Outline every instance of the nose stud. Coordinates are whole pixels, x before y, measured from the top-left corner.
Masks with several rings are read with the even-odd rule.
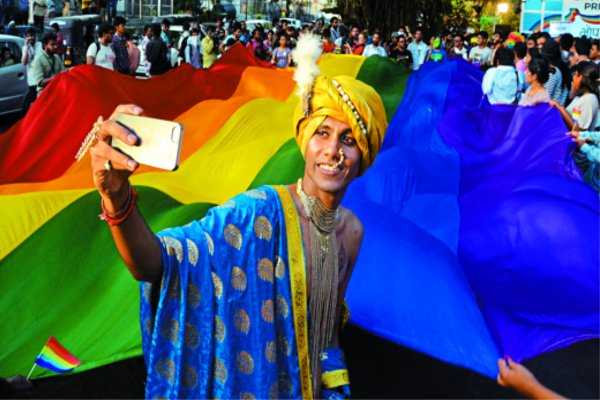
[[[338,153],[340,157],[339,161],[337,162],[335,167],[338,168],[342,166],[345,159],[345,155],[343,151],[344,150],[340,148],[338,152]]]

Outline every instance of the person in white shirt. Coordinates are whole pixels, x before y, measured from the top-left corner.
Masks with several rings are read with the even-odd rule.
[[[468,55],[467,50],[464,46],[464,43],[463,38],[460,34],[456,34],[454,37],[453,42],[453,47],[451,51],[451,55],[454,57],[459,57],[463,58],[466,62],[468,59]]]
[[[598,83],[599,75],[597,65],[590,61],[585,61],[575,64],[571,90],[576,95],[567,108],[555,101],[549,102],[552,106],[558,109],[563,119],[569,130],[579,130],[583,131],[594,130],[598,127],[598,115],[600,111],[600,104],[598,98]]]
[[[150,63],[147,58],[146,54],[146,50],[147,46],[151,39],[152,35],[151,25],[144,25],[143,35],[139,44],[138,45],[141,54],[140,59],[140,66],[144,67],[144,70],[148,76],[150,68]]]
[[[469,54],[469,59],[472,63],[483,67],[491,65],[491,57],[492,51],[487,45],[488,37],[488,33],[484,31],[478,33],[477,38],[478,45],[472,48]]]
[[[503,47],[498,49],[496,53],[495,66],[487,70],[483,78],[482,85],[482,91],[487,97],[490,104],[516,104],[519,100],[523,85],[522,78],[519,74],[514,65],[514,54],[512,50]]]
[[[107,69],[114,70],[114,65],[116,56],[110,45],[112,44],[113,28],[108,24],[102,24],[99,28],[99,41],[91,43],[87,50],[86,57],[87,64],[96,65]]]
[[[191,28],[190,23],[184,21],[183,26],[183,30],[178,39],[176,48],[179,52],[177,65],[179,65],[183,62],[187,62],[185,59],[184,52],[185,54],[185,49],[183,46],[187,44],[187,40],[190,36],[191,35],[190,26]]]
[[[203,65],[201,49],[201,39],[199,35],[199,30],[196,26],[191,29],[191,35],[185,43],[184,56],[185,54],[185,62],[191,65],[195,68],[198,69],[202,68]]]
[[[48,9],[48,5],[47,0],[32,0],[33,4],[33,17],[34,25],[38,30],[38,32],[44,32],[44,20]]]
[[[24,102],[23,111],[25,114],[31,103],[37,98],[37,92],[36,83],[33,77],[31,67],[36,55],[36,32],[34,28],[29,28],[25,37],[25,43],[22,49],[22,54],[21,63],[26,67],[27,79],[29,89]]]
[[[429,48],[423,40],[423,35],[421,30],[417,29],[414,34],[414,41],[408,45],[408,49],[411,53],[413,58],[412,70],[418,70],[425,61]]]
[[[378,55],[383,57],[387,57],[387,53],[385,49],[381,44],[381,34],[378,32],[374,32],[372,39],[372,43],[366,46],[363,52],[363,56],[368,57],[374,55]]]

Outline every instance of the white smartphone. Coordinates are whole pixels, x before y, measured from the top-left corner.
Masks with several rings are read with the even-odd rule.
[[[165,170],[173,171],[178,167],[183,139],[183,128],[181,124],[171,121],[125,114],[117,114],[116,121],[120,124],[129,129],[138,136],[139,140],[138,145],[132,145],[125,143],[118,139],[113,138],[111,145],[126,154],[140,164],[146,165]]]

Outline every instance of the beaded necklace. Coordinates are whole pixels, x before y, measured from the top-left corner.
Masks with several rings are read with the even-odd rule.
[[[320,386],[320,353],[330,345],[335,329],[335,322],[338,299],[339,277],[339,262],[335,229],[339,221],[339,209],[329,209],[317,198],[307,195],[302,188],[302,178],[297,183],[296,190],[309,221],[308,232],[308,243],[310,247],[311,257],[309,280],[309,316],[310,360],[313,377],[313,387],[316,392]]]

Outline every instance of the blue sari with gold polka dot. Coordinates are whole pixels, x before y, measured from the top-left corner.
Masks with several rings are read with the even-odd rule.
[[[239,195],[221,206],[211,209],[204,217],[185,226],[166,229],[158,234],[162,252],[163,275],[159,283],[142,283],[141,317],[143,348],[148,374],[146,388],[146,398],[295,398],[312,396],[308,358],[304,264],[299,223],[292,199],[286,188],[265,186]]]

